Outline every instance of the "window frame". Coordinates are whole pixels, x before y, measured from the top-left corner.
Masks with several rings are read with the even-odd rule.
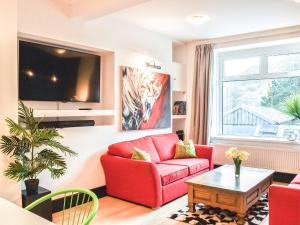
[[[286,140],[281,138],[251,137],[253,136],[235,136],[223,135],[223,114],[224,116],[223,107],[223,82],[238,81],[257,80],[274,79],[294,77],[300,77],[300,72],[298,76],[290,72],[276,73],[268,73],[268,57],[271,56],[289,54],[295,54],[300,53],[300,42],[296,43],[270,46],[255,48],[251,48],[236,50],[227,51],[222,49],[215,49],[214,54],[215,61],[214,70],[214,81],[211,83],[214,83],[214,89],[213,94],[217,96],[214,103],[210,105],[217,111],[215,112],[221,112],[216,115],[216,120],[215,127],[210,139],[212,143],[216,143],[220,140],[223,141],[226,139],[230,140],[234,140],[238,138],[248,143],[249,139],[264,142],[277,143],[281,142],[286,144]],[[259,70],[258,74],[241,75],[231,76],[225,76],[224,72],[225,72],[224,66],[226,60],[238,59],[245,58],[250,58],[253,57],[260,57]],[[300,141],[295,141],[292,143],[299,145]]]

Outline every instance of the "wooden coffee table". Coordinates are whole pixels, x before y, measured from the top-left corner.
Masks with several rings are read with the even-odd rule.
[[[273,175],[275,171],[271,170],[246,167],[241,167],[241,173],[239,178],[235,178],[234,165],[225,165],[216,169],[200,175],[186,181],[188,185],[188,203],[190,212],[194,212],[196,203],[201,203],[212,206],[237,212],[238,218],[238,224],[244,224],[244,218],[248,209],[259,200],[261,196],[267,192],[269,187],[272,183]]]

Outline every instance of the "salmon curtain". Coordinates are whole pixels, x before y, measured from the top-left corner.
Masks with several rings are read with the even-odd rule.
[[[211,44],[204,44],[202,45],[196,46],[195,55],[195,62],[193,83],[192,96],[191,108],[190,131],[190,137],[195,143],[204,145],[208,143],[209,106],[210,83],[210,79],[212,71],[212,67],[211,65],[213,57],[213,49]]]

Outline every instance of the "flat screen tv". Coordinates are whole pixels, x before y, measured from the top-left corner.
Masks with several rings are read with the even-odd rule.
[[[23,100],[44,101],[80,102],[100,102],[100,68],[101,60],[100,56],[78,51],[60,47],[56,47],[48,45],[29,42],[19,40],[19,99]]]

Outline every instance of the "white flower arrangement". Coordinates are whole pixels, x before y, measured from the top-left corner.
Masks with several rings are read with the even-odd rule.
[[[247,160],[250,155],[248,152],[237,149],[239,148],[233,147],[229,149],[225,152],[225,154],[226,158],[231,159],[233,159],[235,166],[235,176],[238,177],[240,176],[241,165],[242,161],[243,161]]]
[[[239,148],[233,147],[231,148],[225,152],[225,154],[226,158],[231,159],[233,159],[235,161],[243,161],[247,160],[250,155],[248,152],[237,149]]]

